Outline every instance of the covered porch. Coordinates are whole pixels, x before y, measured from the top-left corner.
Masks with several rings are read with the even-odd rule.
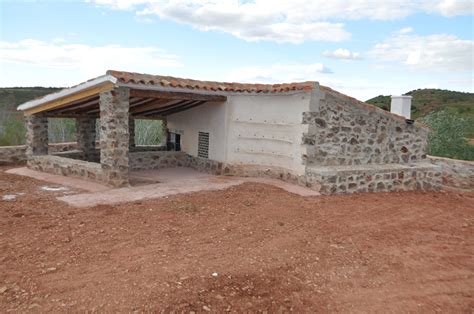
[[[167,116],[202,105],[208,102],[225,102],[227,97],[212,91],[206,92],[201,91],[191,92],[144,81],[132,81],[117,75],[109,74],[87,82],[24,104],[18,109],[24,111],[27,129],[27,152],[28,166],[33,169],[60,175],[73,176],[98,181],[114,187],[128,186],[130,182],[130,171],[173,166],[185,166],[187,156],[182,152],[176,151],[176,147],[136,147],[135,142],[135,119],[151,119],[162,120],[167,135],[166,120]],[[74,118],[76,123],[77,150],[52,155],[48,153],[48,118]]]

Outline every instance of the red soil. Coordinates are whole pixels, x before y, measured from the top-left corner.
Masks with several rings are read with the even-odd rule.
[[[249,183],[222,191],[208,191],[116,206],[100,206],[84,209],[74,209],[54,199],[63,193],[43,191],[38,188],[46,183],[3,173],[0,168],[0,195],[24,192],[13,201],[0,201],[0,311],[65,311],[92,310],[113,312],[141,310],[232,311],[269,311],[418,312],[472,312],[474,305],[474,259],[474,193],[440,192],[434,193],[387,193],[344,196],[300,197],[271,186]]]

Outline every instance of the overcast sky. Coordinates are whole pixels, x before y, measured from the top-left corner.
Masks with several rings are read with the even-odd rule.
[[[42,1],[0,0],[0,86],[70,86],[105,73],[106,69],[112,69],[208,80],[269,83],[314,80],[364,101],[381,94],[401,94],[417,88],[440,88],[474,92],[474,49],[473,0],[221,0],[56,0]]]

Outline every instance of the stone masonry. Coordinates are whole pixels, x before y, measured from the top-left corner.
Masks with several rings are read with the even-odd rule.
[[[40,155],[44,155],[48,154],[48,118],[40,114],[35,115],[29,115],[25,116],[25,122],[27,131],[26,138],[26,144],[27,148],[26,153],[27,158],[30,156]]]
[[[324,92],[319,101],[319,110],[312,112],[304,112],[303,117],[303,124],[309,124],[309,132],[303,135],[303,142],[308,148],[308,154],[304,157],[307,165],[330,166],[401,163],[408,163],[422,160],[426,158],[428,128],[407,124],[404,119],[396,117],[377,108],[370,108],[366,105],[359,104],[356,100],[343,98],[336,93]]]
[[[87,161],[93,161],[95,153],[96,133],[96,119],[91,117],[92,118],[76,118],[76,134],[78,150],[83,151],[83,159]]]
[[[347,194],[365,192],[388,192],[392,191],[429,190],[439,190],[441,187],[441,179],[442,177],[441,168],[434,166],[428,162],[414,164],[399,164],[377,165],[353,166],[319,167],[311,167],[307,169],[306,176],[306,185],[322,194]]]
[[[131,151],[136,145],[135,140],[135,118],[134,120],[131,116],[129,119],[129,146]]]
[[[100,160],[106,183],[116,187],[129,185],[129,93],[129,89],[120,87],[113,90],[100,93]]]
[[[431,163],[440,167],[442,171],[442,181],[443,187],[448,188],[460,189],[465,190],[474,191],[474,161],[457,160],[453,159],[432,156],[428,156]]]

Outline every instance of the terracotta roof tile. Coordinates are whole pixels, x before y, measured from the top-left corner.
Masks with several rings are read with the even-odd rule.
[[[128,72],[110,70],[106,73],[116,78],[121,82],[127,84],[154,85],[159,85],[167,87],[190,89],[206,90],[211,91],[240,92],[241,93],[245,92],[264,93],[275,93],[293,91],[311,91],[313,88],[315,83],[311,81],[297,83],[273,84],[251,84],[237,83],[223,82],[203,81],[173,77],[144,74]]]

